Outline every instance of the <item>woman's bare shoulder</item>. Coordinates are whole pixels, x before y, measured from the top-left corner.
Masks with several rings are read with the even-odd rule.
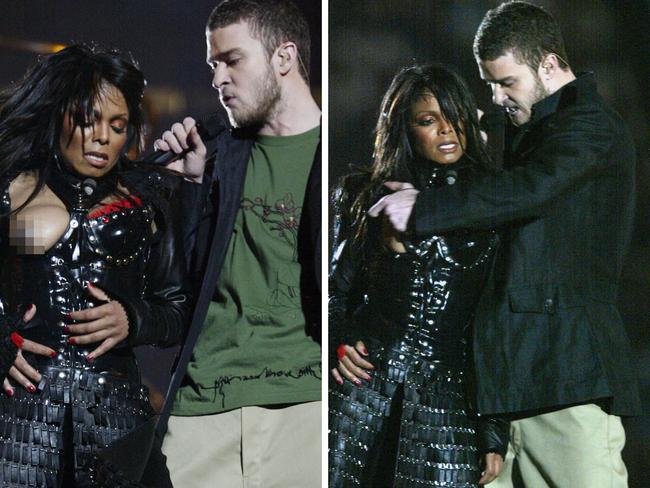
[[[24,204],[37,187],[38,181],[38,175],[34,172],[22,172],[10,181],[9,186],[9,192],[12,205],[11,204],[12,210],[19,207]]]

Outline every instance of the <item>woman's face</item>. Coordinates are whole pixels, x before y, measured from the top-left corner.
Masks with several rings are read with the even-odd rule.
[[[127,133],[129,113],[123,94],[113,85],[104,84],[101,91],[102,96],[97,99],[93,106],[93,118],[83,126],[79,126],[73,129],[73,122],[68,112],[64,116],[63,128],[60,139],[60,149],[63,156],[76,172],[81,175],[95,178],[103,176],[115,166],[127,141]]]
[[[451,164],[457,162],[463,154],[466,140],[464,133],[457,134],[453,126],[444,118],[437,99],[430,93],[420,96],[411,107],[410,114],[410,129],[411,141],[415,154],[420,158],[442,164]],[[462,120],[458,124],[463,128]]]

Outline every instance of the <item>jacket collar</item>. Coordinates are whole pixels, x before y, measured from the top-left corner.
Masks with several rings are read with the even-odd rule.
[[[554,93],[534,104],[532,108],[532,114],[531,118],[523,127],[528,127],[534,124],[561,109],[567,106],[573,105],[579,100],[586,100],[595,98],[597,94],[596,82],[592,72],[578,73],[575,80],[565,85]]]

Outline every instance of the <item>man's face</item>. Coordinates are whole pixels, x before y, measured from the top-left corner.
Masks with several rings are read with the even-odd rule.
[[[531,117],[533,105],[547,96],[548,92],[544,86],[538,73],[534,73],[529,66],[518,62],[512,52],[512,50],[492,61],[479,61],[479,67],[481,78],[489,84],[492,90],[493,102],[497,105],[504,107],[513,124],[519,126],[529,121]]]
[[[206,32],[207,48],[207,63],[213,70],[213,79],[212,84],[219,92],[221,102],[227,111],[232,125],[238,127],[263,126],[272,118],[280,99],[281,91],[273,68],[261,41],[251,36],[247,22],[240,22]]]

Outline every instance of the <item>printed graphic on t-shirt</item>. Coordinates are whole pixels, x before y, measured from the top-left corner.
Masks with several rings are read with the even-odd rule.
[[[241,209],[246,212],[250,212],[257,216],[272,232],[272,234],[286,241],[293,249],[293,260],[297,261],[297,238],[302,206],[296,206],[292,193],[288,192],[280,199],[279,199],[272,205],[266,204],[263,197],[259,197],[250,198],[244,197],[241,202]]]

